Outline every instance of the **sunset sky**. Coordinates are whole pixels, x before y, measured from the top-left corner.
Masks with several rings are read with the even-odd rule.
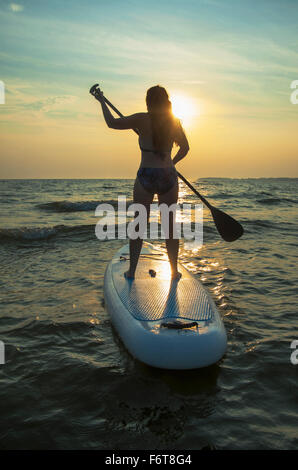
[[[190,145],[190,154],[176,167],[187,177],[261,177],[298,176],[298,106],[291,103],[291,83],[298,78],[298,0],[258,0],[254,1],[224,0],[153,0],[149,1],[53,0],[24,0],[16,3],[0,0],[0,80],[4,81],[6,103],[0,105],[0,178],[134,178],[138,167],[140,155],[137,138],[133,132],[108,129],[103,120],[100,106],[89,93],[89,87],[98,82],[107,98],[125,115],[145,110],[145,94],[148,87],[159,84],[167,88],[174,104],[179,100],[182,120]]]

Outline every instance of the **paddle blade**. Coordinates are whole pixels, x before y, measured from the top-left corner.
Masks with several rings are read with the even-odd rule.
[[[242,236],[244,232],[243,228],[240,223],[230,216],[222,211],[211,206],[211,212],[214,222],[219,233],[224,240],[228,242],[231,242],[236,240]]]

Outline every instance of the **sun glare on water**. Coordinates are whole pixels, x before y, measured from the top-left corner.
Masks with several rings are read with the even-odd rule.
[[[184,126],[190,125],[196,113],[196,109],[194,104],[190,97],[183,95],[177,94],[173,94],[170,99],[172,103],[172,109],[173,113],[177,118],[181,120]]]

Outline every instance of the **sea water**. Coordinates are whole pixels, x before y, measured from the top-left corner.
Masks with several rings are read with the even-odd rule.
[[[125,240],[98,240],[95,235],[95,226],[99,219],[94,215],[97,205],[104,202],[116,207],[118,195],[126,195],[128,202],[132,197],[133,180],[0,180],[0,283],[0,340],[5,347],[5,363],[0,365],[0,449],[199,449],[203,448],[232,449],[295,449],[298,445],[297,366],[292,342],[298,340],[297,323],[297,179],[233,179],[207,178],[193,182],[196,188],[216,207],[228,213],[241,222],[245,231],[242,238],[232,243],[224,242],[217,232],[208,210],[204,209],[204,245],[198,250],[188,250],[181,239],[180,260],[203,284],[214,298],[227,330],[228,346],[226,354],[219,363],[207,368],[190,371],[171,371],[155,369],[138,362],[128,353],[112,327],[103,299],[103,281],[106,265]],[[198,198],[180,182],[180,202],[198,204]],[[154,244],[164,250],[164,240],[154,240]]]

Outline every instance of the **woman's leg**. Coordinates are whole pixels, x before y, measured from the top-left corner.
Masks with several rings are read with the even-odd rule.
[[[177,264],[179,248],[179,239],[174,237],[174,223],[175,223],[172,211],[169,214],[169,232],[166,236],[166,246],[171,267],[172,275],[172,279],[179,279],[181,276],[177,269]],[[170,207],[173,204],[177,203],[178,197],[178,181],[177,179],[175,185],[166,193],[158,196],[159,204],[163,203]]]
[[[129,243],[130,251],[130,265],[129,270],[124,273],[126,278],[134,278],[135,273],[140,253],[142,248],[143,240],[141,237],[136,239],[130,239]],[[137,178],[136,178],[134,186],[134,190],[133,197],[134,203],[138,203],[143,205],[147,211],[147,221],[149,220],[150,212],[150,204],[152,203],[154,195],[145,190]]]

